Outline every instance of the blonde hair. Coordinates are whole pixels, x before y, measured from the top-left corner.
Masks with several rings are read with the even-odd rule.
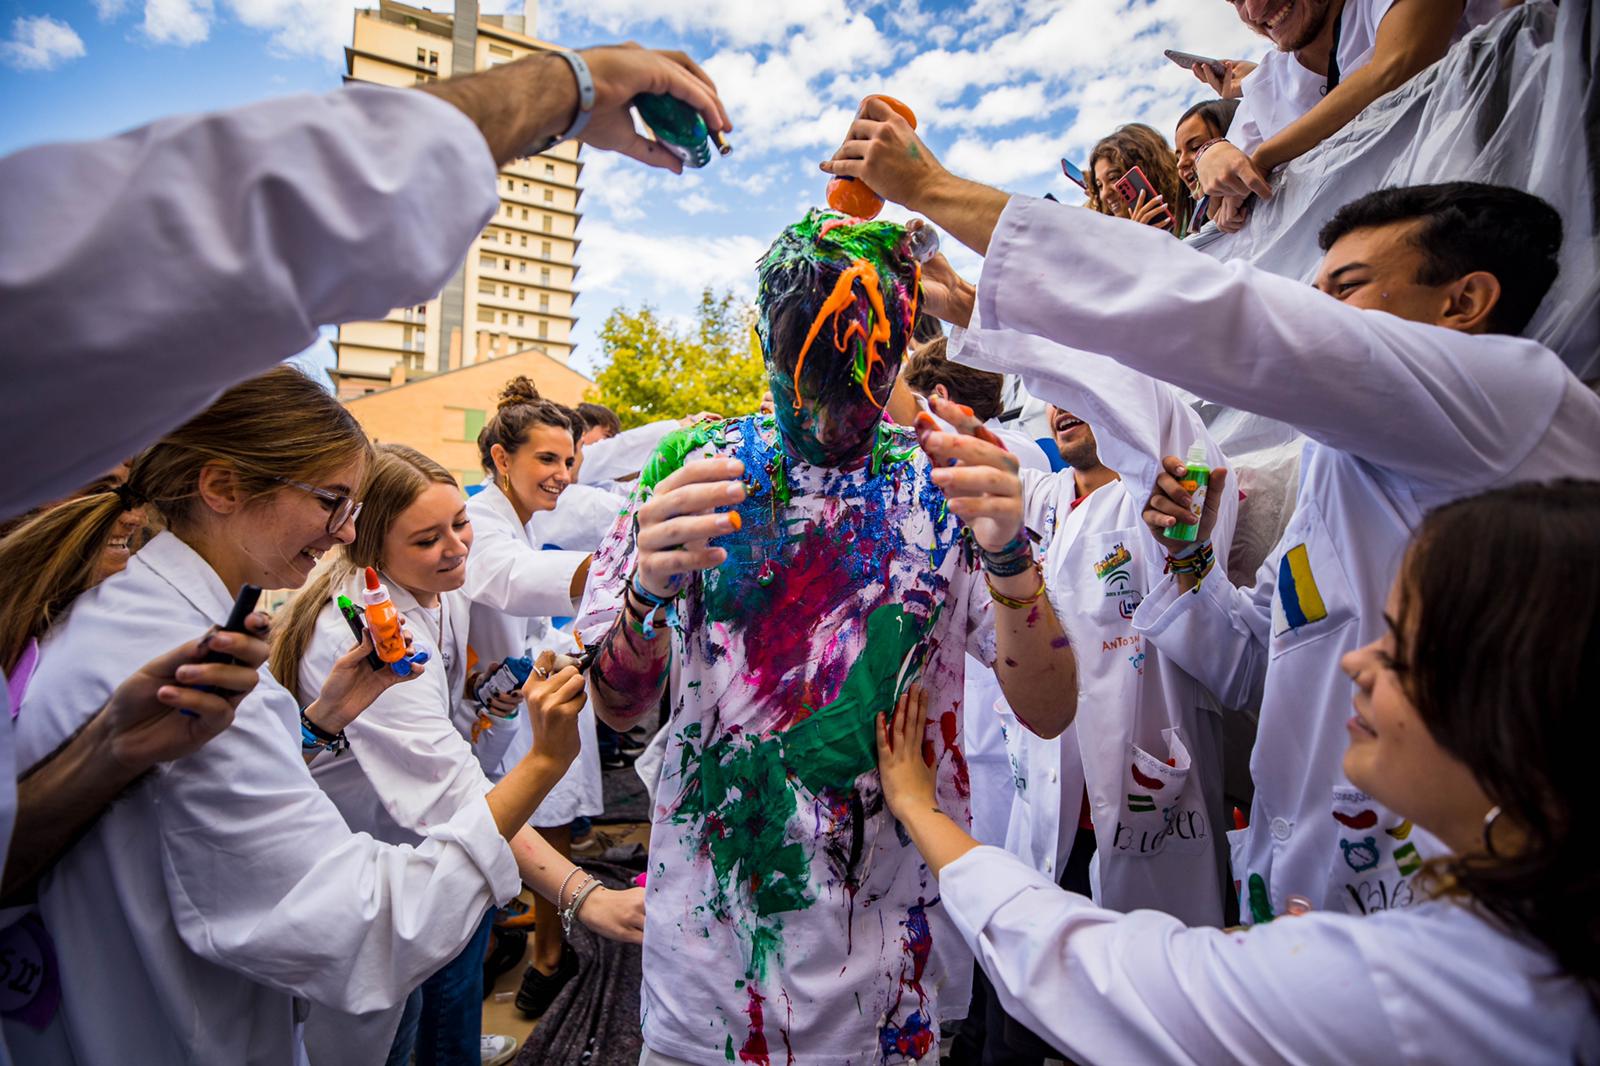
[[[1174,219],[1173,234],[1182,237],[1194,209],[1194,202],[1188,188],[1178,175],[1175,152],[1160,133],[1146,124],[1130,122],[1095,144],[1084,173],[1087,185],[1087,206],[1098,213],[1115,214],[1105,201],[1095,174],[1098,159],[1105,158],[1119,175],[1137,165],[1164,200]]]
[[[432,485],[445,484],[460,489],[454,477],[442,466],[412,447],[396,444],[379,444],[361,490],[363,506],[354,541],[333,551],[309,583],[296,594],[282,618],[274,625],[269,663],[272,675],[290,691],[299,695],[300,667],[322,609],[350,576],[367,567],[382,568],[382,546],[395,521]]]
[[[117,519],[131,507],[146,502],[175,533],[191,520],[202,469],[212,463],[231,469],[251,501],[283,489],[282,479],[314,481],[367,454],[370,446],[360,426],[344,407],[319,385],[294,368],[280,367],[228,389],[213,404],[133,459],[125,485],[90,492],[32,518],[0,541],[0,573],[27,578],[5,582],[0,589],[0,665],[13,666],[30,639],[41,637],[94,581],[99,557]]]

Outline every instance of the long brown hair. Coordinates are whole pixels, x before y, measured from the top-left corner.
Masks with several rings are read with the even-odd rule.
[[[1512,834],[1494,834],[1506,851],[1451,857],[1429,865],[1435,889],[1466,895],[1505,924],[1545,945],[1561,967],[1600,1000],[1600,884],[1600,829],[1582,760],[1600,744],[1594,697],[1600,686],[1600,569],[1593,564],[1595,530],[1600,527],[1600,482],[1566,480],[1545,484],[1522,484],[1447,504],[1427,515],[1408,550],[1402,573],[1396,657],[1401,683],[1433,739],[1473,773],[1478,783],[1523,838],[1515,847],[1506,842]]]
[[[354,541],[333,551],[310,582],[297,593],[282,618],[274,624],[269,664],[273,676],[291,692],[299,694],[300,667],[322,609],[351,575],[367,567],[382,568],[382,546],[395,521],[432,484],[446,484],[459,489],[457,481],[444,467],[415,449],[400,444],[382,444],[377,447],[361,490],[363,505]]]
[[[1087,206],[1098,213],[1113,214],[1095,176],[1096,162],[1105,158],[1118,176],[1135,166],[1139,167],[1163,198],[1175,221],[1172,232],[1177,236],[1184,236],[1188,219],[1193,215],[1194,203],[1189,191],[1178,175],[1175,152],[1159,132],[1146,124],[1132,123],[1120,127],[1095,145],[1084,171],[1088,198]]]
[[[242,491],[252,500],[284,489],[281,479],[313,482],[368,452],[370,446],[357,421],[324,389],[293,367],[280,367],[226,390],[211,406],[133,459],[126,484],[84,494],[33,518],[0,541],[0,572],[14,578],[0,584],[0,664],[13,665],[31,638],[41,637],[79,595],[94,583],[99,555],[118,518],[132,506],[147,502],[163,522],[181,536],[196,503],[201,469],[212,463],[233,469]]]

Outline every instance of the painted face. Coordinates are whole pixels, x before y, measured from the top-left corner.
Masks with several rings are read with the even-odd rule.
[[[350,544],[355,538],[355,521],[348,521],[332,534],[326,529],[335,505],[298,487],[285,486],[220,517],[218,535],[208,540],[207,558],[225,581],[247,582],[268,589],[295,589],[302,585],[322,555],[337,544]],[[351,495],[361,483],[366,461],[359,457],[311,484],[337,495]]]
[[[1391,589],[1385,614],[1388,629],[1380,639],[1343,656],[1340,666],[1355,684],[1354,714],[1347,724],[1351,744],[1343,757],[1343,769],[1351,783],[1396,812],[1440,833],[1461,823],[1474,827],[1490,804],[1468,767],[1440,746],[1428,729],[1404,687],[1411,634],[1397,631],[1402,575]]]
[[[1322,260],[1315,284],[1319,290],[1341,301],[1363,309],[1387,311],[1406,320],[1428,324],[1443,324],[1452,302],[1454,284],[1428,285],[1417,280],[1424,270],[1425,257],[1412,239],[1413,231],[1422,224],[1416,220],[1354,230],[1335,241]]]
[[[525,442],[513,452],[507,453],[497,444],[493,452],[498,478],[503,488],[509,481],[511,493],[529,512],[549,511],[555,507],[559,496],[572,479],[576,461],[574,443],[571,433],[564,428],[545,425],[534,425],[527,433]]]
[[[381,559],[386,574],[421,600],[429,600],[440,593],[460,589],[466,574],[464,565],[472,542],[472,530],[460,492],[451,484],[431,484],[394,521],[383,541]]]
[[[1198,199],[1201,193],[1196,181],[1195,157],[1200,147],[1217,136],[1207,121],[1200,113],[1190,116],[1180,123],[1175,133],[1175,140],[1177,151],[1177,168],[1180,177]]]
[[[1323,32],[1328,20],[1331,0],[1231,0],[1241,20],[1258,34],[1267,38],[1281,51],[1290,52],[1305,48]]]
[[[1063,460],[1074,469],[1088,470],[1100,466],[1097,450],[1097,443],[1091,428],[1075,415],[1049,404],[1047,411],[1050,421],[1053,437]]]
[[[801,337],[804,341],[795,351],[773,354],[771,342],[763,345],[777,423],[790,453],[814,465],[837,466],[868,454],[899,370],[904,348],[895,348],[876,269],[864,259],[845,269],[815,318],[797,333],[792,322],[777,322],[766,336]],[[780,315],[795,313],[781,308]]]

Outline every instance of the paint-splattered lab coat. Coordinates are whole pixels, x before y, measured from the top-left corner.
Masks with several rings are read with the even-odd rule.
[[[932,724],[925,744],[938,761],[940,805],[964,819],[970,790],[960,749],[960,706],[967,651],[993,667],[993,610],[979,572],[909,430],[882,423],[874,461],[849,471],[782,461],[771,416],[749,416],[669,436],[640,480],[643,493],[686,459],[708,454],[742,459],[751,493],[740,509],[742,528],[716,541],[730,553],[723,565],[696,578],[678,603],[684,630],[672,639],[670,737],[652,814],[642,1006],[644,1042],[656,1051],[697,1063],[792,1061],[800,1066],[898,1062],[936,1048],[945,976],[971,964],[943,917],[936,883],[885,807],[875,765],[873,719],[912,678],[927,688]],[[618,611],[634,562],[632,513],[623,516],[596,558],[578,625],[586,643],[601,639]]]
[[[1248,591],[1210,576],[1195,594],[1178,594],[1170,576],[1150,590],[1133,617],[1136,629],[1230,706],[1247,706],[1260,691],[1260,725],[1250,767],[1255,789],[1249,828],[1229,833],[1234,872],[1246,921],[1283,913],[1288,894],[1305,895],[1317,909],[1370,913],[1409,904],[1417,897],[1411,881],[1434,841],[1350,786],[1341,773],[1352,687],[1339,666],[1341,656],[1383,634],[1382,607],[1412,531],[1429,509],[1451,500],[1527,480],[1594,476],[1600,429],[1600,399],[1569,372],[1554,353],[1533,340],[1503,335],[1473,336],[1349,306],[1296,281],[1239,262],[1219,263],[1156,230],[1046,202],[1015,196],[996,227],[975,302],[979,328],[1030,333],[1107,358],[1225,405],[1288,423],[1308,436],[1293,518]],[[982,365],[1048,384],[1058,363],[995,351]],[[1071,285],[1056,282],[1070,268]]]

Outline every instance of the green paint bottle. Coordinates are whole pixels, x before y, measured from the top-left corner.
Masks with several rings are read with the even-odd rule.
[[[668,94],[641,94],[633,98],[632,105],[660,143],[679,158],[687,167],[700,168],[706,166],[712,155],[709,132],[703,119],[691,106]]]
[[[1198,538],[1200,516],[1203,512],[1211,470],[1206,461],[1206,456],[1204,444],[1198,442],[1190,447],[1187,459],[1187,469],[1180,486],[1192,497],[1190,506],[1194,522],[1174,525],[1166,532],[1165,537],[1176,541],[1193,542]]]

